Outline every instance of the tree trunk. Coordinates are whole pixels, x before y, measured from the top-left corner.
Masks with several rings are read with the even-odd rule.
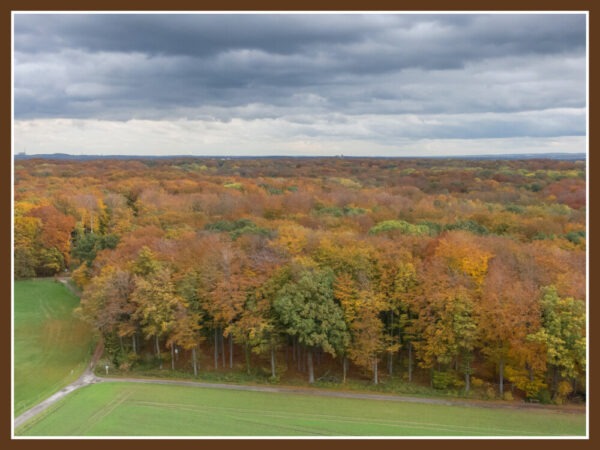
[[[412,363],[412,342],[409,341],[408,344],[408,381],[411,382],[412,382],[412,368],[413,370]]]
[[[155,335],[155,346],[157,358],[159,359],[159,368],[161,369],[163,368],[162,359],[160,354],[159,339],[158,335]]]
[[[197,377],[198,375],[197,360],[196,347],[193,347],[192,350],[192,360],[193,364],[194,376]]]
[[[133,351],[136,355],[137,354],[136,337],[135,331],[132,336],[132,343]]]
[[[234,368],[233,367],[233,344],[232,335],[230,332],[229,337],[229,355],[230,369]]]
[[[307,362],[309,374],[309,383],[312,384],[314,383],[314,370],[313,366],[312,349],[307,349]]]
[[[275,357],[274,348],[275,347],[271,346],[271,364],[272,378],[274,378],[276,377],[275,364]]]
[[[222,368],[225,368],[226,361],[224,341],[224,337],[222,332],[220,333],[219,334],[219,338],[221,351],[222,359]]]
[[[175,365],[174,350],[174,345],[171,345],[171,353],[172,371],[176,370],[175,369]]]
[[[123,354],[125,352],[124,347],[123,340],[122,336],[119,335],[119,339],[120,349]]]
[[[499,362],[499,391],[501,398],[503,398],[504,392],[504,360],[502,357]]]
[[[388,358],[388,372],[390,376],[390,378],[393,374],[393,352],[390,350]],[[393,338],[393,329],[394,313],[392,309],[390,312],[390,343],[392,344],[394,339]]]
[[[343,378],[342,382],[344,383],[346,382],[347,370],[347,358],[344,354],[342,362],[343,368]]]
[[[289,366],[289,341],[288,341],[285,346],[285,357],[286,365]]]
[[[374,359],[373,368],[373,382],[376,386],[378,383],[378,363],[377,358]]]
[[[218,369],[218,330],[215,326],[214,333],[214,363],[215,369]]]
[[[250,350],[247,342],[245,345],[245,358],[246,362],[247,374],[250,375]]]
[[[470,362],[468,361],[466,362],[465,373],[465,392],[467,392],[467,394],[470,390]]]

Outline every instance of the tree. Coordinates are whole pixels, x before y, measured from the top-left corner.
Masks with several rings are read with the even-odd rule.
[[[122,340],[123,337],[133,336],[132,345],[132,351],[136,352],[135,338],[134,333],[138,326],[134,318],[135,306],[130,298],[134,288],[134,280],[129,272],[113,266],[105,266],[85,287],[77,313],[85,320],[92,324],[105,338],[112,336],[118,337],[121,344],[121,351],[124,352]],[[112,355],[118,360],[117,355]]]
[[[374,384],[378,384],[378,363],[379,353],[384,349],[383,326],[378,314],[383,310],[384,304],[372,290],[359,288],[354,280],[348,274],[343,274],[337,277],[335,285],[335,297],[339,300],[349,332],[349,341],[347,353],[352,361],[361,367],[372,370]]]
[[[248,263],[246,255],[227,241],[222,240],[217,242],[213,249],[211,267],[207,267],[203,274],[205,278],[204,308],[213,317],[215,344],[215,369],[218,362],[218,334],[220,330],[223,337],[229,337],[229,358],[230,368],[233,368],[233,344],[232,325],[241,313],[248,291],[255,284],[255,278],[252,270]],[[223,366],[225,353],[223,348]]]
[[[465,390],[468,392],[470,388],[471,364],[477,339],[478,315],[477,305],[491,254],[480,248],[471,236],[462,232],[452,232],[440,239],[423,275],[423,293],[419,301],[419,317],[415,323],[417,329],[422,336],[422,341],[417,344],[421,358],[421,367],[433,368],[435,364],[448,368],[452,362],[461,365],[461,370],[464,375]]]
[[[375,244],[377,249],[376,264],[378,274],[376,288],[385,304],[384,308],[386,315],[386,351],[388,355],[388,371],[391,376],[393,372],[393,357],[404,344],[408,354],[408,379],[412,382],[412,337],[409,331],[414,314],[411,310],[412,300],[416,294],[418,283],[415,265],[413,256],[407,251],[406,244],[397,240],[385,239],[378,240]]]
[[[483,287],[481,300],[478,305],[479,317],[478,334],[482,352],[490,363],[495,365],[498,376],[498,388],[500,396],[504,396],[505,373],[506,369],[514,375],[519,372],[523,372],[525,364],[530,366],[537,365],[530,359],[532,343],[526,337],[539,326],[539,306],[537,298],[537,288],[530,274],[530,267],[534,265],[522,246],[507,238],[499,237],[491,240],[489,245],[493,246],[494,257],[490,260],[488,272]],[[527,384],[527,375],[521,378]]]
[[[271,373],[272,379],[277,376],[276,371],[275,352],[280,345],[283,332],[281,325],[278,320],[274,308],[274,302],[278,291],[282,286],[289,279],[285,270],[279,270],[279,259],[265,247],[254,247],[252,254],[254,271],[257,275],[257,286],[249,292],[239,319],[232,327],[232,331],[238,342],[244,345],[246,350],[246,361],[247,371],[250,372],[250,351],[257,354],[270,353]]]
[[[41,219],[41,226],[39,238],[45,253],[42,257],[42,264],[46,266],[46,269],[53,268],[48,272],[56,273],[68,266],[70,254],[70,245],[71,233],[75,225],[75,221],[73,217],[64,214],[58,210],[52,205],[46,205],[32,209],[29,215]],[[48,260],[52,261],[50,264]]]
[[[339,306],[335,303],[333,295],[333,275],[331,271],[321,270],[313,268],[299,268],[296,273],[292,272],[290,280],[279,290],[275,299],[274,307],[280,321],[289,335],[298,337],[298,343],[306,348],[309,383],[314,383],[313,354],[314,349],[320,348],[334,357],[343,346],[346,335],[346,325],[344,321],[343,313]]]
[[[171,349],[172,366],[174,369],[173,352],[176,345],[180,346],[185,350],[192,351],[192,364],[194,376],[198,376],[198,363],[197,352],[199,341],[202,339],[199,333],[202,327],[200,323],[200,314],[189,310],[183,301],[175,305],[175,310],[173,316],[174,320],[171,326],[171,332],[166,343]]]
[[[417,273],[415,265],[411,262],[401,262],[398,266],[394,282],[395,301],[392,305],[397,307],[399,316],[398,325],[401,344],[405,344],[408,358],[408,382],[412,381],[413,363],[413,345],[414,337],[410,330],[413,321],[416,316],[415,312],[411,308],[415,296],[419,288]],[[394,343],[392,340],[392,347]]]
[[[152,272],[145,277],[139,275],[135,276],[135,289],[132,294],[132,300],[136,305],[135,318],[139,320],[146,340],[154,336],[156,356],[159,360],[162,369],[162,361],[159,343],[160,338],[169,335],[176,323],[175,313],[181,305],[186,306],[184,300],[176,293],[174,285],[171,279],[171,271],[166,268],[159,268],[156,272]]]
[[[546,358],[552,372],[552,389],[554,398],[561,401],[559,391],[559,378],[563,377],[575,384],[576,379],[585,373],[586,363],[586,328],[585,303],[572,297],[560,298],[554,286],[549,286],[542,289],[541,303],[541,327],[538,332],[529,336],[531,340],[544,345],[547,354]]]

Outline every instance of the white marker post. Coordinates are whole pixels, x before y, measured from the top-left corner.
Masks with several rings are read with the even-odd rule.
[[[106,375],[108,375],[108,373],[109,365],[107,364],[105,365]]]

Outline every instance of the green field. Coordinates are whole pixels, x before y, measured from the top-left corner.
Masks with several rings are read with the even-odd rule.
[[[73,318],[73,311],[80,301],[61,283],[47,280],[15,281],[14,286],[14,400],[15,416],[43,400],[77,378],[83,371],[91,356],[92,338],[89,326]]]
[[[16,431],[16,435],[33,436],[293,436],[530,436],[585,435],[585,414],[538,410],[497,409],[474,407],[433,405],[374,400],[321,397],[308,395],[239,391],[182,386],[172,386],[115,382],[107,382],[88,386],[74,392]]]

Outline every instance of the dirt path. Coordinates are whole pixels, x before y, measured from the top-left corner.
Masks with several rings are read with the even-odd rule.
[[[223,389],[232,390],[295,394],[327,397],[369,399],[378,400],[433,404],[448,405],[455,405],[459,403],[445,400],[426,398],[405,397],[395,395],[356,393],[344,391],[334,391],[315,388],[276,387],[270,386],[242,385],[185,381],[153,379],[133,378],[111,378],[99,377],[97,381],[106,382],[119,382],[168,385],[187,386],[202,388]]]
[[[79,298],[81,297],[81,292],[74,286],[69,282],[72,279],[69,277],[58,277],[55,279],[64,284],[66,288]]]
[[[555,407],[546,405],[526,404],[512,404],[484,401],[469,401],[401,396],[385,394],[374,394],[326,390],[315,388],[278,387],[270,386],[242,385],[186,381],[153,379],[135,378],[120,378],[98,377],[93,374],[93,368],[103,350],[99,345],[96,350],[94,359],[87,370],[77,381],[66,387],[46,400],[15,419],[15,429],[26,421],[45,410],[51,405],[73,391],[86,385],[103,382],[117,382],[168,385],[185,386],[204,388],[292,394],[326,397],[364,399],[437,405],[511,409],[552,410],[567,413],[585,413],[585,408],[573,408]]]
[[[376,394],[327,390],[318,388],[286,387],[229,384],[171,380],[136,378],[113,378],[97,377],[98,382],[118,382],[152,384],[171,385],[218,389],[294,394],[327,397],[365,399],[389,401],[454,406],[459,406],[489,408],[547,410],[553,410],[568,413],[585,413],[585,407],[578,407],[568,408],[550,405],[545,405],[522,403],[520,404],[488,401],[444,399],[434,398],[401,396],[390,394]]]
[[[52,405],[70,393],[82,387],[99,382],[101,380],[93,374],[94,368],[104,349],[103,343],[101,340],[97,345],[90,363],[82,375],[76,380],[37,405],[26,411],[14,419],[14,428],[15,430],[30,419],[36,416],[47,409]]]

